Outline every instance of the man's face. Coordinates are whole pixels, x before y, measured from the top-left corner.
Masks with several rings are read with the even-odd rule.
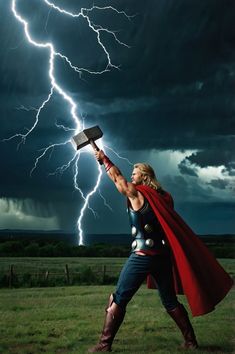
[[[134,168],[132,173],[131,180],[133,184],[138,185],[142,184],[143,179],[143,175],[142,174],[138,168]]]

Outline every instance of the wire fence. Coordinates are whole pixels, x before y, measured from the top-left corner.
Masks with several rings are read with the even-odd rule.
[[[10,264],[8,270],[2,271],[0,278],[0,287],[4,288],[33,287],[60,286],[68,285],[111,284],[115,283],[118,279],[118,275],[121,269],[121,265],[103,264],[105,265],[82,265],[75,270],[67,264],[62,265],[55,270],[54,268],[50,269],[34,268],[27,270],[18,269],[14,264]]]

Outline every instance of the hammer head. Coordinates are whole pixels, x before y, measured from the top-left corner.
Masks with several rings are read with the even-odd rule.
[[[103,133],[99,127],[100,126],[96,126],[89,128],[82,131],[72,138],[72,142],[75,146],[77,150],[91,143],[91,141],[93,142],[103,136]]]

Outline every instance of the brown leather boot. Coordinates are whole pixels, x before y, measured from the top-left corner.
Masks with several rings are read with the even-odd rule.
[[[109,352],[113,351],[111,349],[112,343],[117,332],[124,318],[125,314],[125,312],[120,306],[116,305],[114,309],[115,310],[111,309],[111,306],[113,302],[113,295],[111,294],[109,299],[108,306],[106,309],[106,313],[103,330],[102,331],[100,339],[97,345],[89,349],[88,352],[92,353],[99,352]]]
[[[194,349],[198,348],[198,344],[195,335],[194,331],[189,319],[188,314],[186,310],[182,304],[179,304],[176,308],[170,311],[167,311],[169,314],[173,319],[174,320],[181,331],[185,340],[185,343],[183,344],[183,348],[188,349]]]

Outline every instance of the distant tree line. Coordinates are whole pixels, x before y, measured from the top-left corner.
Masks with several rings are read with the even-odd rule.
[[[130,246],[106,244],[100,244],[89,246],[72,246],[64,242],[49,241],[21,240],[23,241],[15,240],[10,241],[5,241],[0,243],[0,256],[3,257],[127,257],[130,252]],[[213,242],[207,241],[206,243],[208,247],[217,258],[234,258],[235,254],[235,244],[231,242],[225,242],[221,241],[217,242]]]
[[[7,241],[0,243],[0,256],[3,257],[127,257],[130,251],[130,246],[103,244],[99,244],[91,246],[72,246],[64,242],[53,242],[33,241],[26,240],[22,241]]]

